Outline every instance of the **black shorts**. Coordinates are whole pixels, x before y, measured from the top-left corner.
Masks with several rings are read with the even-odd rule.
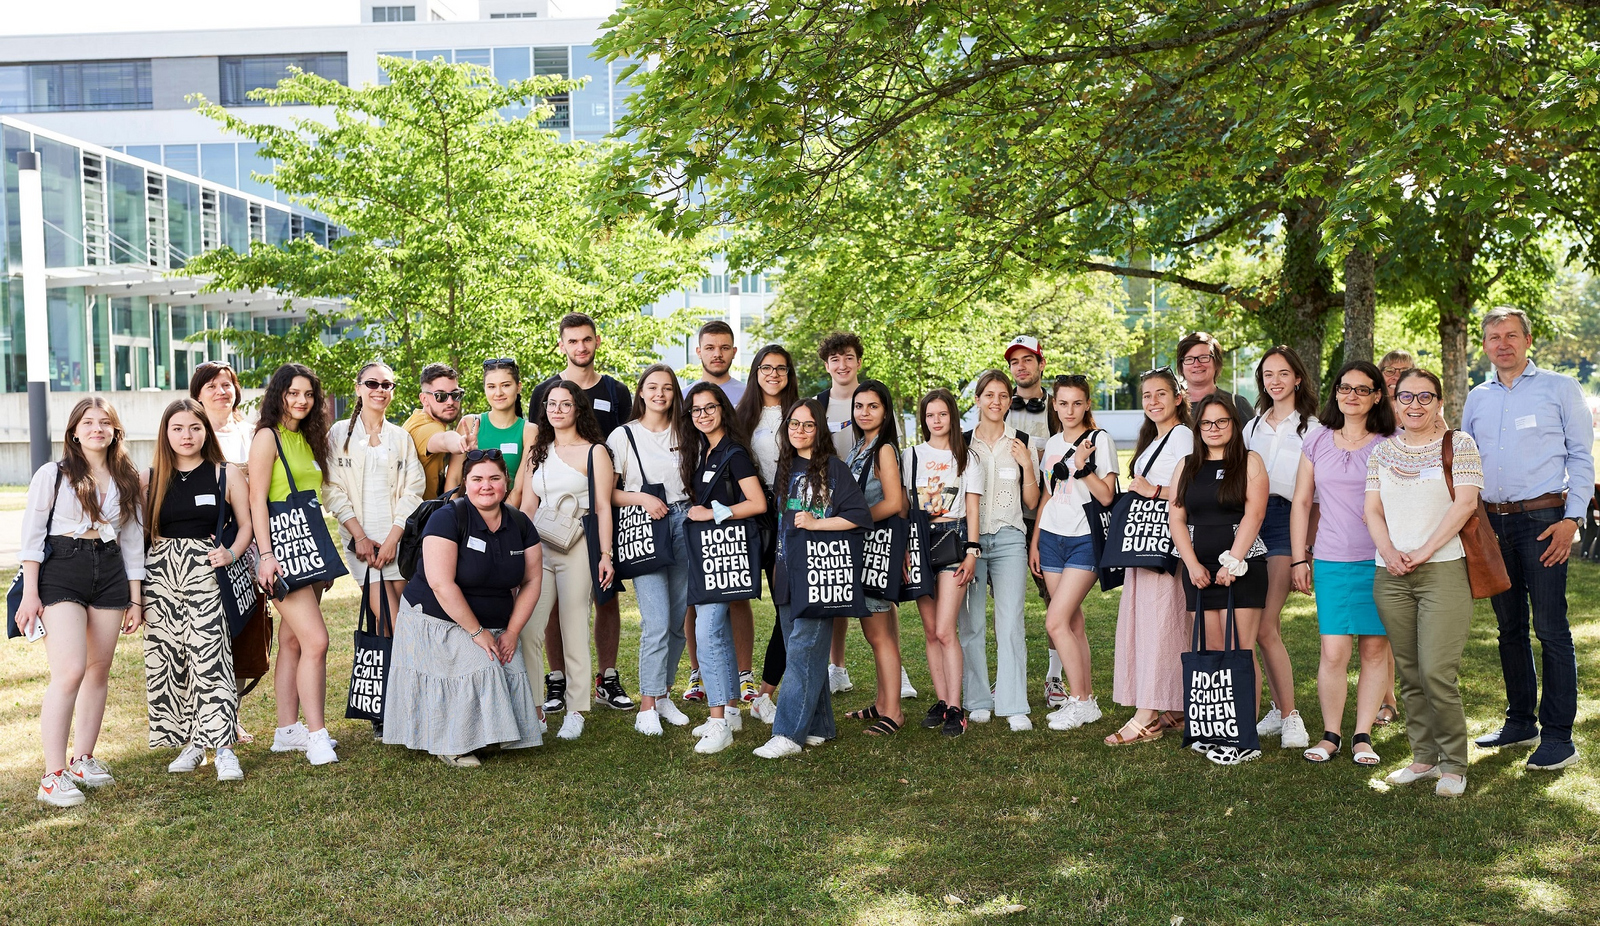
[[[127,574],[119,544],[95,539],[76,539],[64,536],[47,537],[52,553],[39,569],[39,596],[43,606],[69,601],[91,608],[120,610],[128,607],[131,603]]]

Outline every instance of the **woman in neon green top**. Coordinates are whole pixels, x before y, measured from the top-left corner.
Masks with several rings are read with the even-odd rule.
[[[522,458],[538,436],[536,426],[524,417],[521,395],[520,367],[512,358],[497,358],[484,361],[484,390],[491,410],[476,416],[476,447],[500,450],[506,463],[512,488],[506,503],[515,507],[520,506],[521,487],[516,477]]]
[[[251,516],[260,555],[259,579],[268,590],[283,572],[272,552],[268,501],[283,501],[289,493],[289,482],[277,450],[280,441],[298,490],[321,490],[326,459],[330,414],[319,379],[311,369],[299,364],[286,364],[274,372],[267,385],[249,456],[249,472],[271,476],[250,481]],[[277,724],[272,751],[304,751],[313,766],[338,761],[325,724],[327,630],[320,607],[320,582],[293,590],[276,604],[282,618],[278,659],[275,670]],[[298,721],[303,709],[305,722]]]

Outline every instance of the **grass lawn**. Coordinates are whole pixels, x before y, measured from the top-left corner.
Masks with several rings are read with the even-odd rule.
[[[994,722],[953,741],[915,727],[877,741],[841,717],[841,739],[791,760],[768,763],[749,754],[768,734],[753,718],[726,753],[697,757],[686,730],[647,740],[632,731],[632,717],[598,708],[580,741],[490,757],[480,770],[453,770],[428,757],[373,743],[364,723],[332,721],[342,762],[314,771],[299,754],[271,755],[271,692],[254,692],[244,703],[245,724],[262,739],[241,751],[247,781],[219,786],[209,766],[193,777],[166,774],[172,752],[147,750],[140,644],[125,639],[114,667],[109,717],[97,753],[112,765],[119,782],[72,811],[47,810],[32,799],[40,766],[37,708],[46,679],[42,647],[14,641],[0,647],[0,923],[435,923],[969,923],[978,921],[1100,923],[1584,923],[1600,921],[1600,723],[1600,566],[1575,563],[1569,596],[1580,654],[1580,764],[1555,775],[1524,770],[1525,749],[1504,755],[1474,750],[1467,797],[1446,802],[1425,786],[1388,790],[1381,776],[1409,761],[1401,723],[1378,731],[1382,765],[1373,773],[1351,764],[1347,751],[1322,768],[1278,748],[1245,767],[1215,768],[1171,738],[1118,750],[1100,743],[1129,713],[1109,703],[1116,596],[1092,596],[1089,621],[1105,721],[1065,735],[1043,729],[1016,735]],[[1493,614],[1480,603],[1462,677],[1473,733],[1493,728],[1503,704]],[[1299,682],[1297,695],[1313,735],[1320,728],[1315,699],[1316,626],[1308,598],[1295,596],[1284,619]],[[334,642],[328,704],[343,705],[356,600],[348,583],[328,599]],[[852,631],[849,662],[857,689],[835,700],[839,711],[868,703],[873,683],[869,648]],[[915,610],[904,609],[903,641],[915,684],[930,689]],[[635,693],[637,620],[624,599],[624,676]],[[1046,663],[1041,612],[1030,598],[1030,661],[1036,681]],[[757,612],[758,656],[772,617],[764,604]],[[920,716],[928,694],[906,711]]]

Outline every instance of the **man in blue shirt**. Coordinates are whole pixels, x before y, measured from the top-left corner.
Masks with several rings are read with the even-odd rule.
[[[1487,313],[1483,325],[1483,348],[1495,369],[1495,377],[1471,390],[1464,407],[1462,426],[1479,445],[1486,485],[1481,493],[1513,583],[1510,590],[1491,599],[1498,619],[1499,649],[1509,702],[1502,728],[1475,741],[1484,748],[1539,744],[1527,763],[1529,769],[1560,769],[1575,762],[1579,756],[1570,738],[1577,700],[1577,672],[1574,646],[1567,617],[1566,568],[1574,538],[1594,494],[1593,421],[1577,382],[1568,376],[1540,369],[1527,359],[1532,330],[1526,312],[1502,306]],[[1542,703],[1529,635],[1530,616],[1533,632],[1541,642],[1544,680]]]

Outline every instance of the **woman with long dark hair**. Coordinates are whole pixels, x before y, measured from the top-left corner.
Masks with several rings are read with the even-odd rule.
[[[1128,568],[1119,605],[1115,654],[1113,697],[1117,703],[1135,708],[1135,714],[1116,732],[1105,738],[1106,745],[1118,746],[1151,741],[1182,725],[1183,697],[1181,654],[1188,646],[1190,628],[1181,580],[1156,569]],[[1145,373],[1141,378],[1141,399],[1145,416],[1130,465],[1128,490],[1146,498],[1171,498],[1171,487],[1181,462],[1194,450],[1194,436],[1189,426],[1189,404],[1171,368],[1163,368]]]
[[[1392,697],[1394,673],[1388,638],[1373,597],[1373,565],[1377,550],[1366,527],[1364,512],[1369,459],[1375,447],[1395,431],[1395,420],[1382,373],[1369,361],[1350,361],[1337,371],[1333,393],[1319,416],[1323,427],[1306,438],[1300,460],[1291,518],[1292,577],[1296,590],[1315,596],[1320,642],[1318,692],[1323,728],[1321,740],[1302,754],[1309,762],[1328,762],[1338,751],[1348,691],[1348,668],[1354,636],[1360,656],[1355,727],[1350,756],[1356,764],[1371,766],[1380,762],[1371,741],[1371,730],[1386,698]],[[1311,529],[1314,503],[1319,509],[1314,559]]]
[[[1257,636],[1261,666],[1272,695],[1272,708],[1257,725],[1259,736],[1281,735],[1281,747],[1304,749],[1310,744],[1304,722],[1295,707],[1292,665],[1281,635],[1281,612],[1291,588],[1291,508],[1304,440],[1319,429],[1316,413],[1316,397],[1306,366],[1292,348],[1280,344],[1267,350],[1254,371],[1258,389],[1257,416],[1246,424],[1244,437],[1247,449],[1259,455],[1266,465],[1270,486],[1265,517],[1259,533],[1267,551],[1268,590]]]
[[[268,502],[284,501],[290,493],[289,472],[300,492],[311,489],[321,495],[328,462],[327,456],[330,413],[318,376],[305,365],[291,363],[279,367],[268,380],[252,444],[249,469],[258,476],[250,482],[251,522],[260,553],[259,577],[263,587],[270,590],[285,573],[273,554]],[[277,710],[277,727],[271,749],[276,752],[303,751],[313,766],[339,761],[325,724],[327,629],[320,607],[323,583],[313,583],[290,592],[276,603],[282,618],[274,682]]]
[[[216,571],[244,557],[252,541],[248,484],[241,469],[226,462],[201,402],[181,398],[168,406],[163,414],[147,488],[146,535],[150,540],[145,584],[145,658],[150,747],[181,749],[167,771],[175,773],[192,772],[205,762],[207,751],[212,749],[218,781],[241,780],[244,776],[236,754],[238,701],[229,628]],[[223,547],[216,532],[220,507],[230,508],[238,531],[231,547]]]
[[[1093,389],[1085,376],[1057,376],[1050,392],[1050,417],[1057,430],[1046,442],[1041,462],[1041,499],[1030,549],[1030,570],[1044,580],[1049,591],[1045,622],[1048,638],[1060,655],[1067,684],[1067,700],[1046,718],[1052,730],[1068,730],[1097,721],[1103,716],[1093,692],[1090,653],[1082,604],[1099,576],[1086,506],[1091,499],[1108,506],[1114,497],[1118,467],[1115,443],[1106,431],[1098,429],[1090,406]]]
[[[933,535],[923,540],[930,551],[941,533],[954,532],[965,553],[960,561],[939,569],[935,593],[917,598],[936,699],[921,723],[924,728],[939,728],[947,736],[961,736],[967,729],[967,717],[961,705],[963,657],[959,641],[958,625],[967,584],[972,581],[978,554],[978,506],[984,490],[982,474],[960,428],[958,406],[949,389],[937,388],[924,395],[918,407],[922,442],[903,451],[902,467],[910,504],[930,515]]]
[[[767,510],[767,501],[745,437],[727,395],[715,384],[702,381],[691,387],[685,399],[690,422],[698,435],[693,454],[681,452],[681,475],[692,496],[687,518],[696,522],[736,520],[753,517]],[[729,606],[725,602],[695,605],[695,631],[710,718],[694,732],[701,737],[694,750],[707,755],[726,748],[742,725],[735,658],[733,653]]]
[[[21,560],[23,595],[15,620],[25,636],[43,632],[50,677],[40,711],[45,770],[36,795],[39,801],[60,807],[82,804],[86,798],[78,786],[97,787],[113,784],[112,772],[93,753],[101,729],[117,635],[136,632],[143,621],[144,535],[140,478],[125,449],[125,432],[113,407],[99,396],[81,399],[68,415],[60,462],[42,465],[30,482],[23,522]],[[68,764],[67,744],[74,732],[76,757]]]
[[[682,477],[682,448],[695,446],[699,438],[683,412],[679,381],[670,365],[659,363],[647,367],[638,379],[630,420],[606,439],[620,480],[611,497],[614,509],[639,505],[654,520],[667,519],[672,563],[665,568],[632,579],[640,614],[639,672],[641,701],[634,728],[645,735],[662,735],[662,721],[682,727],[690,720],[672,701],[669,693],[686,645],[684,625],[691,565],[688,560],[685,527],[691,497]],[[659,485],[666,498],[643,491],[646,485]]]
[[[519,478],[520,468],[537,436],[537,427],[524,413],[520,366],[514,358],[492,358],[483,362],[483,387],[490,409],[472,418],[468,427],[475,436],[476,447],[500,450],[507,465],[512,493],[507,502],[514,507],[520,507],[523,481]],[[580,682],[587,688],[587,679]]]
[[[1201,440],[1182,465],[1171,495],[1168,516],[1174,549],[1181,561],[1185,601],[1203,612],[1207,635],[1210,640],[1224,640],[1228,606],[1233,606],[1239,647],[1252,652],[1267,595],[1266,546],[1258,534],[1270,491],[1266,467],[1259,455],[1247,449],[1242,436],[1243,424],[1235,404],[1214,393],[1203,398],[1194,413]],[[1216,764],[1236,764],[1258,758],[1260,750],[1243,751],[1230,747],[1214,747],[1205,753]]]
[[[816,399],[803,399],[790,408],[780,448],[776,480],[780,517],[773,596],[785,634],[788,659],[771,740],[754,751],[757,756],[772,759],[797,754],[806,745],[818,745],[836,736],[827,669],[832,636],[833,619],[795,619],[789,599],[789,568],[805,568],[795,547],[801,539],[791,536],[795,531],[836,532],[870,528],[873,518],[866,499],[847,465],[836,457],[832,439],[828,436],[826,408]],[[879,686],[881,697],[884,678],[895,679],[895,674],[880,671]],[[880,732],[893,732],[895,725]]]
[[[207,361],[198,365],[191,376],[189,386],[190,397],[201,403],[225,460],[242,468],[247,462],[251,444],[252,433],[245,423],[245,416],[238,411],[242,398],[242,390],[236,373],[227,362],[220,361]]]
[[[535,666],[542,657],[541,639],[553,612],[557,614],[563,649],[563,668],[550,667],[554,680],[572,679],[580,682],[568,688],[565,700],[567,715],[557,736],[572,741],[581,735],[593,692],[590,647],[590,617],[596,591],[590,568],[589,543],[598,543],[598,577],[601,588],[611,584],[613,571],[611,489],[615,483],[615,473],[587,392],[569,380],[561,380],[544,391],[544,408],[520,478],[522,509],[536,527],[545,522],[565,533],[592,509],[598,519],[598,536],[591,538],[579,528],[567,549],[562,549],[556,533],[540,537],[544,552],[542,583],[533,618],[522,634],[523,658]],[[596,490],[592,498],[589,489],[591,477]],[[528,659],[530,649],[537,659]]]
[[[854,392],[851,425],[856,438],[846,465],[863,492],[873,523],[906,513],[906,494],[900,472],[898,434],[889,388],[877,380],[867,379],[859,384]],[[897,732],[904,721],[901,699],[903,670],[899,642],[898,603],[866,596],[868,615],[860,621],[863,633],[873,650],[877,677],[876,697],[872,706],[846,714],[852,719],[874,721],[864,732],[877,737]]]

